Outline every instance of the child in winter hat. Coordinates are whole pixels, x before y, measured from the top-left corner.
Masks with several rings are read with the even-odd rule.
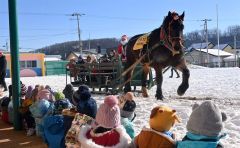
[[[36,132],[37,136],[43,136],[44,138],[43,129],[43,122],[45,118],[52,114],[54,105],[52,105],[54,104],[45,99],[41,99],[36,101],[29,107],[30,111],[35,119],[36,125]]]
[[[100,105],[100,106],[97,113],[95,122],[96,122],[92,127],[87,125],[82,127],[79,134],[78,141],[81,143],[82,147],[93,148],[103,148],[101,147],[117,148],[128,147],[128,146],[131,141],[131,139],[122,126],[121,127],[120,120],[120,110],[118,104],[118,100],[115,96],[109,95],[111,96],[107,96],[104,100],[104,103]]]
[[[72,84],[67,84],[64,89],[63,92],[63,93],[68,100],[73,104],[73,102],[72,101],[74,92],[75,92]]]
[[[61,148],[65,147],[64,140],[65,135],[67,131],[69,128],[65,123],[65,119],[63,115],[61,114],[63,109],[67,109],[72,107],[72,106],[68,99],[66,99],[63,93],[59,91],[56,91],[54,95],[56,102],[55,100],[54,105],[53,116],[49,116],[44,119],[44,134],[46,141],[46,142],[48,145],[48,147],[53,148],[58,147],[56,148]],[[67,119],[66,120],[67,122]]]
[[[73,97],[73,103],[76,107],[78,103],[80,100],[86,100],[91,97],[91,93],[89,87],[86,85],[80,85],[77,91],[74,92]]]
[[[1,117],[2,121],[7,122],[8,122],[8,105],[11,99],[9,97],[5,96],[4,97],[3,91],[4,93],[4,88],[1,84],[0,87],[0,99],[1,97],[0,102],[0,108],[1,108],[0,112],[2,113]],[[10,88],[9,91],[11,91]]]
[[[27,128],[28,128],[27,132],[27,136],[31,136],[35,133],[35,129],[36,123],[35,125],[35,120],[29,109],[29,107],[33,104],[32,95],[33,88],[30,84],[30,86],[28,86],[28,88],[26,92],[25,98],[22,103],[20,109],[20,113],[22,114],[22,118],[24,119],[27,124]]]
[[[26,126],[27,130],[27,136],[32,136],[35,132],[35,122],[34,118],[31,113],[29,109],[29,108],[32,104],[33,102],[31,98],[32,88],[32,86],[28,86],[28,89],[25,84],[23,84],[20,80],[21,88],[21,105],[19,107],[19,112],[21,113],[22,117],[22,119],[26,122],[27,128]]]
[[[186,135],[183,139],[182,141],[179,141],[177,147],[179,148],[183,148],[187,147],[192,148],[221,148],[222,146],[219,142],[219,140],[225,136],[227,134],[221,134],[222,129],[223,127],[223,123],[227,118],[225,113],[220,112],[219,108],[211,101],[206,101],[201,104],[202,105],[194,104],[193,106],[193,110],[187,123],[187,131],[188,131]]]
[[[31,98],[33,101],[33,102],[37,101],[38,97],[38,87],[34,86],[36,87],[33,89]]]
[[[13,99],[14,99],[16,98],[11,98],[11,100],[8,105],[8,118],[10,123],[13,123],[13,116],[14,118],[13,111]],[[20,88],[21,86],[20,91],[20,98],[21,96],[20,104],[22,104],[22,102],[25,98],[25,97],[27,91],[27,87],[26,89],[25,83],[24,85],[20,80]]]
[[[24,98],[27,92],[27,88],[25,84],[23,84],[20,80],[20,86],[21,86],[20,90],[20,94],[22,98]]]
[[[136,116],[135,111],[134,113],[136,106],[136,104],[134,100],[134,96],[132,92],[129,92],[124,95],[125,96],[119,97],[119,99],[120,103],[119,103],[121,118],[121,124],[123,125],[127,132],[130,137],[133,138],[135,137],[135,132],[133,127],[134,127],[133,123],[132,123]]]
[[[28,86],[26,93],[25,98],[22,103],[21,105],[20,112],[23,113],[29,112],[29,106],[33,104],[33,101],[31,97],[32,97],[32,94],[33,88],[30,84],[30,86]]]
[[[29,85],[31,86],[28,86],[25,98],[28,99],[30,99],[32,96],[33,86]]]
[[[77,108],[77,110],[79,113],[87,115],[93,118],[95,118],[97,111],[97,104],[95,100],[91,97],[91,93],[88,86],[86,85],[80,85],[78,89],[74,94],[73,99],[74,97],[73,101]]]
[[[61,114],[63,109],[71,108],[72,106],[68,99],[67,100],[62,92],[55,92],[55,95],[54,96],[56,101],[54,103],[54,114]]]
[[[39,89],[38,94],[38,98],[37,96],[38,100],[45,99],[51,102],[53,102],[53,100],[51,92],[47,89],[46,89],[42,88],[44,89]]]
[[[176,114],[176,110],[174,110],[171,108],[167,106],[158,106],[154,108],[153,108],[151,112],[150,119],[149,123],[150,127],[144,127],[138,136],[135,137],[134,142],[135,146],[141,148],[150,148],[158,146],[158,147],[169,148],[174,148],[175,146],[175,142],[174,137],[175,137],[173,133],[169,131],[171,128],[175,123],[176,122],[180,122],[178,117]]]
[[[117,97],[119,102],[119,107],[122,108],[123,108],[123,106],[127,100],[132,101],[130,100],[134,100],[134,96],[132,92],[127,92],[126,94],[122,95],[120,95]]]

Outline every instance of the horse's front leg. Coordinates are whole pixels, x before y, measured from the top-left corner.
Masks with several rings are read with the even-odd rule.
[[[143,97],[149,97],[149,95],[147,91],[147,77],[150,71],[150,68],[148,64],[144,64],[143,66],[142,79],[142,93]]]
[[[189,82],[190,72],[186,65],[185,59],[183,59],[179,62],[181,63],[175,67],[182,72],[182,82],[178,88],[177,92],[179,96],[180,94],[180,96],[184,95],[184,94],[189,87]]]
[[[131,83],[130,83],[132,76],[133,72],[133,68],[132,70],[130,70],[126,73],[124,81],[125,85],[124,90],[125,93],[130,92],[131,92]],[[127,62],[126,63],[125,70],[127,70],[132,64]]]
[[[158,66],[154,66],[155,71],[156,75],[157,88],[155,98],[156,96],[157,100],[163,100],[164,98],[162,94],[162,83],[163,81],[162,68]]]

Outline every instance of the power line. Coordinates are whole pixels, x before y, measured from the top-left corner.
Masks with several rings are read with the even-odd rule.
[[[88,14],[86,18],[91,18],[102,19],[117,20],[121,20],[138,21],[158,21],[161,19],[153,18],[144,18],[128,17],[124,17],[112,16],[96,15],[92,14]],[[20,12],[17,14],[21,15],[38,16],[72,16],[68,14],[62,13],[47,13],[31,12]],[[183,21],[200,21],[198,20],[192,20],[190,19],[188,20],[189,19]],[[0,12],[0,14],[9,14],[6,12]]]
[[[29,38],[34,37],[38,37],[45,36],[43,37],[48,36],[59,36],[71,34],[75,34],[78,32],[67,32],[69,33],[65,33],[51,34],[47,34],[35,35],[31,35],[27,36],[23,35],[24,36],[19,35],[20,38],[26,38],[31,37]],[[8,36],[0,36],[1,37],[10,37]]]
[[[73,29],[59,28],[19,28],[19,30],[27,30],[40,31],[54,31],[59,30],[63,31],[64,30],[73,31]],[[4,30],[9,31],[9,28],[0,28],[0,30]]]
[[[59,13],[47,13],[33,12],[20,12],[17,14],[22,15],[28,15],[37,16],[35,15],[44,16],[65,16],[63,15],[67,16],[69,14]],[[8,12],[0,12],[0,14],[8,14]]]

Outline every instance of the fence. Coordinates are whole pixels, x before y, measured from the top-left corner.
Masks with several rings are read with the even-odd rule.
[[[240,67],[240,61],[236,62],[237,61],[223,61],[225,62],[220,62],[220,67]],[[219,63],[217,62],[212,62],[208,63],[193,63],[196,65],[207,67],[212,67],[210,68],[219,67]]]
[[[46,75],[61,75],[66,73],[66,64],[70,61],[46,61],[45,64],[46,71]]]

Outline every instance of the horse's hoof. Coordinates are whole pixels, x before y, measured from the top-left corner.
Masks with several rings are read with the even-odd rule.
[[[165,99],[164,96],[160,95],[160,96],[155,95],[155,98],[156,96],[157,100],[159,100],[163,101]]]
[[[150,96],[148,94],[142,93],[142,95],[144,98],[148,98]]]
[[[159,98],[156,99],[159,100],[163,101],[165,98],[163,97]]]
[[[142,88],[142,96],[146,98],[150,96],[149,95],[146,88],[144,88],[146,87]]]
[[[131,87],[130,89],[125,87],[124,89],[124,93],[131,92]]]
[[[178,95],[180,96],[184,95],[189,86],[187,85],[180,85],[177,91]]]

